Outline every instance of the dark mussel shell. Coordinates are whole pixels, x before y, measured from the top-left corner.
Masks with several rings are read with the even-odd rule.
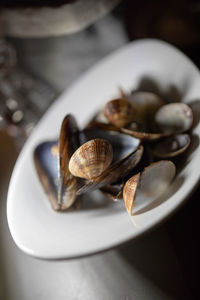
[[[34,160],[36,169],[39,177],[44,189],[48,196],[52,206],[54,210],[62,211],[67,209],[72,206],[76,199],[76,192],[78,188],[78,178],[74,177],[69,171],[68,166],[69,160],[73,153],[79,145],[79,141],[78,130],[75,120],[72,115],[67,115],[64,119],[61,127],[59,141],[47,142],[42,143],[37,146],[34,152]]]
[[[72,205],[76,199],[76,192],[78,188],[78,183],[79,179],[71,174],[68,167],[70,158],[79,146],[80,145],[78,132],[79,133],[77,125],[75,118],[71,115],[67,115],[63,120],[60,132],[59,143],[59,182],[58,199],[58,203],[61,210],[65,210],[72,206]]]
[[[59,207],[57,199],[58,189],[58,156],[53,149],[57,148],[57,141],[49,141],[40,144],[37,146],[34,152],[34,161],[38,176],[46,193],[48,196],[51,204],[54,210],[59,210]]]

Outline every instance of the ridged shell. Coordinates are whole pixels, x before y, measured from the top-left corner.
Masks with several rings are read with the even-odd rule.
[[[175,165],[170,161],[164,160],[153,163],[144,169],[144,170],[141,174],[139,173],[130,178],[126,183],[123,190],[123,197],[127,211],[131,215],[134,213],[138,212],[147,207],[160,196],[162,195],[167,188],[171,182],[175,175],[176,169]]]
[[[106,104],[104,107],[104,114],[105,116],[112,125],[113,123],[116,127],[120,127],[118,128],[124,127],[133,121],[135,118],[136,111],[133,105],[128,101],[124,99],[115,99],[106,103]]]
[[[136,166],[140,161],[142,157],[143,153],[143,149],[144,149],[142,145],[140,145],[138,149],[130,154],[127,158],[126,156],[123,160],[117,162],[112,165],[107,169],[99,176],[92,181],[89,181],[77,191],[78,195],[97,189],[102,187],[108,184],[111,184],[117,182],[122,178],[123,178],[129,174]]]
[[[187,105],[183,103],[171,103],[161,107],[156,113],[155,116],[155,121],[158,126],[162,132],[169,133],[179,133],[187,131],[192,126],[193,118],[193,114],[191,108]]]
[[[71,158],[69,162],[69,169],[71,173],[75,176],[91,180],[97,177],[102,174],[104,170],[106,170],[112,161],[113,157],[113,152],[111,144],[106,140],[97,138],[89,141],[85,143],[75,151]]]
[[[126,183],[123,189],[123,197],[125,204],[125,206],[129,214],[132,215],[132,212],[135,205],[135,200],[134,202],[135,195],[139,181],[140,175],[140,173],[138,173],[130,178]]]
[[[123,159],[133,152],[138,148],[140,144],[140,140],[136,138],[127,135],[119,132],[116,132],[96,129],[86,129],[82,131],[80,131],[79,136],[79,137],[81,144],[83,144],[88,141],[97,138],[104,139],[108,141],[109,141],[112,146],[113,152],[113,163],[117,162]]]

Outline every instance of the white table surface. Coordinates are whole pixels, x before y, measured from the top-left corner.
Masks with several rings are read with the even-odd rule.
[[[58,261],[54,262],[37,260],[22,253],[15,245],[9,233],[6,218],[6,196],[8,181],[13,164],[14,156],[11,145],[11,151],[4,153],[5,158],[1,157],[1,160],[8,160],[7,172],[0,184],[0,299],[19,300],[77,300],[152,300],[179,299],[190,299],[187,282],[183,275],[179,259],[175,253],[166,226],[162,226],[139,239],[133,244],[126,245],[119,249],[111,250],[105,253],[90,257],[69,261]],[[127,39],[120,22],[111,16],[106,16],[91,29],[68,37],[58,37],[53,39],[19,40],[14,41],[19,53],[20,62],[28,67],[32,72],[49,81],[60,92],[67,87],[83,72],[108,53],[124,44]]]

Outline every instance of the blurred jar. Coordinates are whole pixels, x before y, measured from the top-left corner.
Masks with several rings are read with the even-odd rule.
[[[43,1],[29,1],[27,6],[27,2],[23,0],[17,0],[13,1],[9,0],[5,0],[0,3],[0,7],[2,7],[2,17],[4,24],[4,32],[6,35],[18,37],[40,37],[56,35],[69,34],[82,30],[112,9],[120,0],[61,0],[53,1],[49,0]]]

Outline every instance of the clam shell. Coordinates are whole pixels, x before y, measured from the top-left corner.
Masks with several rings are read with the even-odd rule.
[[[156,113],[155,116],[155,121],[158,126],[162,132],[169,133],[179,133],[187,131],[192,126],[193,118],[193,114],[191,108],[187,105],[183,103],[171,103],[161,107]]]
[[[177,134],[159,141],[152,146],[151,150],[153,154],[157,157],[161,158],[165,158],[174,157],[181,154],[182,153],[187,149],[190,144],[190,136],[187,134]]]
[[[99,177],[95,178],[95,180],[91,181],[89,181],[78,190],[77,193],[79,195],[102,187],[108,184],[110,184],[114,183],[128,175],[135,167],[138,164],[142,157],[143,153],[143,147],[141,144],[138,149],[133,152],[128,156],[112,165],[102,173]]]
[[[136,138],[129,136],[119,132],[109,131],[105,131],[101,130],[94,128],[96,129],[87,129],[80,132],[79,135],[80,143],[82,144],[90,140],[97,138],[104,139],[108,141],[109,141],[112,146],[113,152],[113,163],[123,159],[133,152],[138,148],[140,144],[140,140]]]
[[[130,102],[125,99],[115,99],[106,103],[103,110],[105,116],[109,121],[110,123],[115,125],[115,126],[120,128],[125,126],[132,122],[135,118],[136,111],[134,107]]]
[[[167,135],[168,134],[160,133],[155,133],[149,132],[151,133],[145,132],[143,132],[139,131],[126,128],[120,128],[120,131],[126,134],[142,140],[151,140],[149,141],[157,140]]]
[[[153,202],[161,195],[162,195],[169,185],[174,177],[175,176],[176,168],[173,162],[165,160],[166,161],[161,161],[153,163],[144,169],[144,170],[141,174],[139,173],[130,178],[125,184],[123,191],[123,197],[127,211],[131,215],[134,213],[138,212],[147,207]]]
[[[140,140],[157,140],[163,137],[169,135],[165,133],[159,133],[147,132],[136,130],[138,126],[137,125],[134,121],[133,125],[132,122],[128,128],[119,128],[112,124],[102,123],[104,122],[99,122],[94,119],[89,123],[88,129],[98,130],[97,129],[104,131],[120,132],[133,137]]]
[[[123,189],[123,197],[125,204],[125,206],[127,210],[130,215],[132,214],[132,211],[135,205],[135,200],[134,202],[135,195],[139,181],[140,175],[140,173],[138,173],[130,178],[126,183]]]
[[[105,139],[96,138],[89,141],[85,143],[75,151],[71,158],[69,162],[69,169],[71,173],[75,176],[83,178],[90,180],[95,178],[102,174],[108,167],[112,161],[113,157],[113,152],[111,144]]]

